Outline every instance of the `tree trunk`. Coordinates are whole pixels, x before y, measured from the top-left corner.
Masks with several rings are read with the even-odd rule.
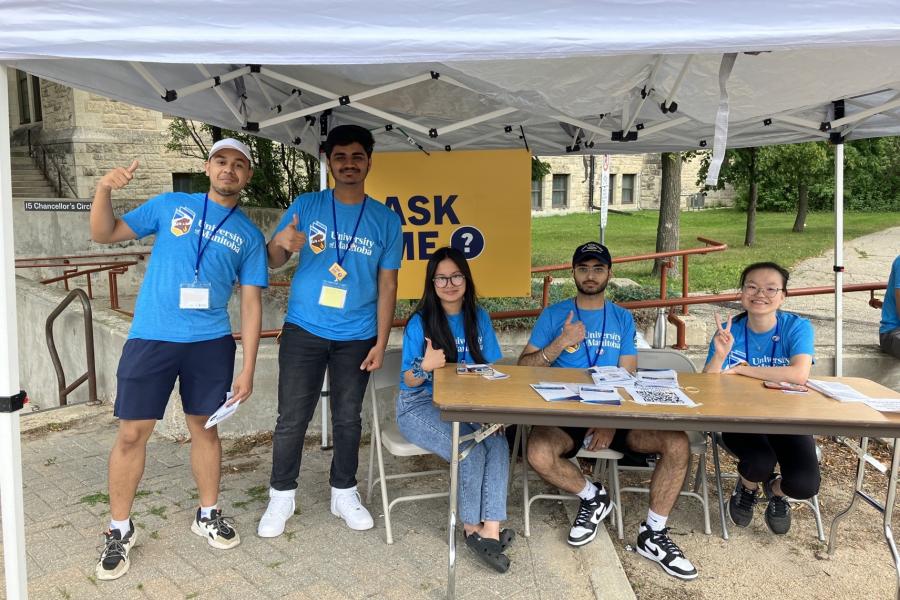
[[[219,141],[223,138],[222,128],[217,126],[211,126],[211,132],[213,144]]]
[[[744,246],[751,247],[755,244],[755,228],[756,214],[758,199],[758,186],[756,168],[756,163],[758,148],[750,148],[751,155],[749,169],[749,195],[747,213],[747,217]]]
[[[678,249],[679,241],[679,227],[681,184],[681,153],[662,153],[661,158],[661,190],[656,245],[656,252],[664,252]],[[661,263],[669,259],[657,259],[654,263],[652,275],[657,277],[660,273]],[[677,268],[669,269],[670,276],[677,273]]]
[[[798,211],[792,230],[794,232],[803,232],[805,227],[806,218],[808,210],[808,186],[804,181],[798,184]]]

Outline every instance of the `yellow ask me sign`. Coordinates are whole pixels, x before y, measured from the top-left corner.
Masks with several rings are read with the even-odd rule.
[[[413,299],[421,297],[426,263],[436,248],[449,245],[461,250],[469,260],[479,295],[484,297],[525,296],[530,295],[530,189],[531,161],[529,152],[523,149],[511,150],[434,152],[430,156],[420,152],[374,153],[371,171],[366,181],[366,191],[372,197],[382,201],[400,216],[403,227],[403,261],[399,276],[398,298]]]

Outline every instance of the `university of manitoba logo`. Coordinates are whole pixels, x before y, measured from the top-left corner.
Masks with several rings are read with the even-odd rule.
[[[170,229],[172,234],[179,237],[189,232],[196,216],[194,212],[185,207],[177,207],[173,216]]]
[[[316,254],[323,252],[326,248],[327,227],[319,221],[314,221],[309,225],[308,237],[310,248]]]

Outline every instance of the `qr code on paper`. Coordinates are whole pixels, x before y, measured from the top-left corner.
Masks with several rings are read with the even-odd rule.
[[[642,387],[635,388],[643,402],[650,404],[685,404],[680,395],[673,391],[665,389]]]

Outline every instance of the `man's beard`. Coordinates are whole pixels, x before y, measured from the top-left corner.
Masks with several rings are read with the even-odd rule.
[[[593,290],[587,290],[580,284],[576,281],[575,284],[577,289],[579,293],[590,296],[594,295],[598,295],[604,293],[609,281],[597,285],[599,286]]]

